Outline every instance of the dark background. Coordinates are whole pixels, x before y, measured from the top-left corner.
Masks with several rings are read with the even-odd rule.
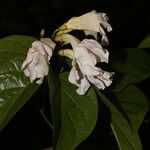
[[[129,47],[137,47],[138,43],[142,40],[144,36],[150,33],[150,4],[149,0],[80,0],[70,1],[72,0],[5,0],[1,1],[0,8],[0,37],[2,38],[9,35],[15,34],[28,35],[33,36],[39,38],[40,32],[43,27],[46,32],[46,36],[51,36],[53,31],[59,26],[69,19],[73,16],[77,16],[90,11],[94,9],[98,11],[107,13],[114,31],[109,34],[110,44],[109,48],[112,54],[122,48]],[[16,115],[4,129],[0,134],[0,150],[40,150],[51,145],[52,141],[52,133],[49,127],[45,122],[39,112],[39,106],[41,102],[46,96],[47,92],[45,90],[45,94],[39,94],[34,95],[31,99]],[[112,134],[112,133],[107,125],[106,116],[102,113],[106,111],[101,110],[100,117],[100,125],[98,125],[91,136],[84,142],[79,146],[78,150],[117,150],[116,143]],[[140,134],[144,150],[148,150],[150,146],[149,143],[150,136],[148,133],[150,129],[149,116],[148,114],[145,120],[140,129]],[[149,98],[149,90],[148,85],[149,79],[143,83],[139,85],[139,86]]]

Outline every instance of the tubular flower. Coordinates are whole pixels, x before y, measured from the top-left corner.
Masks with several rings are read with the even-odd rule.
[[[107,50],[103,49],[101,45],[95,40],[91,39],[85,39],[79,43],[78,44],[79,41],[74,37],[66,34],[64,36],[67,43],[71,42],[73,49],[72,57],[73,59],[72,64],[72,68],[71,70],[68,78],[69,82],[77,86],[78,87],[77,92],[79,95],[83,95],[87,91],[90,86],[90,82],[100,89],[105,89],[105,87],[108,87],[112,82],[112,74],[114,73],[110,73],[101,69],[97,67],[96,66],[97,62],[104,62],[108,63],[109,52]],[[71,38],[66,38],[69,37]]]
[[[88,35],[93,35],[97,40],[97,33],[100,33],[102,35],[102,39],[101,40],[102,44],[108,44],[108,39],[106,34],[104,30],[105,28],[109,33],[112,29],[112,28],[108,21],[110,21],[105,13],[98,13],[94,10],[90,12],[78,17],[74,17],[69,20],[69,21],[59,28],[60,32],[61,33],[65,33],[69,32],[73,30],[84,30],[85,34]]]
[[[34,82],[32,81],[36,80],[36,83],[41,84],[43,82],[44,76],[48,75],[49,67],[49,61],[52,55],[53,51],[54,47],[55,49],[55,44],[51,39],[47,38],[43,38],[39,41],[34,41],[31,48],[29,48],[26,59],[25,60],[22,65],[22,69],[27,77],[30,77],[31,82]]]

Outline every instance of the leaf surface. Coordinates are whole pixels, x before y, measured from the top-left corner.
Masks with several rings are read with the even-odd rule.
[[[142,40],[138,46],[138,48],[150,48],[150,34],[148,35]]]
[[[76,92],[77,87],[76,87],[68,82],[68,74],[64,73],[60,75],[61,85],[62,85],[61,90],[62,99],[61,110],[61,126],[59,138],[57,143],[56,150],[73,150],[84,140],[89,136],[95,126],[97,120],[98,110],[97,98],[94,90],[92,87],[85,95],[79,96]]]
[[[31,45],[32,43],[35,39],[31,37],[25,36],[13,35],[15,36],[10,36],[0,40],[0,129],[2,129],[9,121],[21,107],[25,104],[38,88],[38,85],[34,83],[31,84],[30,80],[26,77],[21,69],[21,66],[26,56],[28,49]]]
[[[110,110],[111,114],[111,126],[115,135],[117,142],[119,146],[120,150],[142,150],[142,148],[140,140],[138,133],[138,130],[141,124],[142,123],[146,113],[148,110],[148,105],[149,107],[148,101],[144,94],[135,86],[131,85],[132,86],[129,86],[120,92],[116,92],[114,93],[115,99],[121,105],[117,106],[114,104],[101,93],[100,91],[96,90],[100,98],[104,103]]]
[[[142,49],[137,49],[129,48],[131,49],[126,49],[120,52],[113,58],[112,65],[112,69],[115,73],[116,84],[115,82],[114,85],[116,85],[115,88],[113,86],[113,90],[121,90],[127,86],[131,84],[139,82],[144,80],[150,77],[150,54],[145,51]]]

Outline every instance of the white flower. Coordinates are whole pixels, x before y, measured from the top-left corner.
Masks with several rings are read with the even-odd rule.
[[[27,56],[25,60],[22,65],[22,69],[27,77],[30,77],[31,82],[34,82],[32,81],[36,80],[36,83],[41,84],[43,82],[44,76],[48,75],[49,67],[49,61],[52,55],[53,51],[54,47],[55,49],[55,44],[51,39],[47,38],[43,38],[39,41],[35,41],[32,43],[32,47],[30,48],[29,49]]]
[[[93,35],[97,40],[97,33],[100,33],[102,35],[102,39],[101,40],[102,44],[108,44],[108,39],[106,34],[104,30],[105,28],[109,33],[112,29],[112,28],[110,24],[108,22],[108,18],[106,14],[104,13],[98,13],[94,10],[95,11],[92,11],[83,15],[78,17],[74,17],[69,20],[69,21],[59,28],[60,29],[60,33],[65,33],[69,32],[73,30],[84,30],[85,34],[88,35]]]
[[[73,53],[69,52],[70,51],[69,49],[67,53],[65,50],[63,54],[65,54],[65,51],[67,55],[74,55],[68,57],[73,58],[72,65],[73,66],[71,70],[68,78],[70,82],[78,87],[77,92],[79,95],[83,95],[87,91],[90,86],[90,82],[96,86],[98,88],[103,90],[104,88],[109,86],[112,82],[112,74],[97,67],[96,66],[97,62],[104,62],[108,63],[109,56],[109,52],[105,49],[103,49],[101,45],[95,40],[91,39],[84,39],[83,41],[79,42],[79,40],[73,36],[68,34],[65,34],[60,37],[61,41],[65,41],[67,43],[71,43],[71,44],[73,48]]]

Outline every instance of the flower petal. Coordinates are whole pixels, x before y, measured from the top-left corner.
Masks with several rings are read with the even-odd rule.
[[[78,45],[85,47],[87,49],[96,56],[98,57],[98,61],[100,62],[104,62],[108,63],[109,53],[106,49],[103,49],[101,45],[95,40],[91,39],[85,39]]]
[[[98,37],[97,32],[90,30],[84,30],[84,32],[86,36],[91,35],[97,40],[98,40]]]
[[[40,41],[44,44],[45,44],[53,49],[55,48],[56,44],[49,38],[41,38]]]
[[[27,68],[25,68],[24,71],[25,76],[29,77],[30,75],[29,69]]]
[[[90,85],[89,81],[88,81],[85,77],[81,79],[81,82],[79,88],[76,90],[79,95],[84,95],[87,91],[89,89]]]
[[[48,75],[49,69],[49,60],[52,55],[53,49],[51,49],[55,47],[55,46],[53,42],[49,39],[45,39],[47,38],[43,39],[41,40],[43,41],[34,41],[32,44],[32,48],[29,48],[29,50],[26,58],[22,65],[22,69],[24,70],[24,74],[29,77],[32,83],[35,79],[37,83],[40,84],[43,82],[44,76]],[[41,42],[44,41],[45,41],[45,43]],[[50,46],[52,43],[52,47]]]
[[[76,67],[73,66],[69,74],[68,81],[69,79],[69,82],[79,87],[79,81],[81,77],[80,77],[78,72],[76,68]]]
[[[78,17],[74,17],[69,20],[66,24],[67,29],[71,29],[75,30],[73,29],[82,30],[91,30],[97,32],[99,32],[99,28],[100,22],[98,21],[100,21],[97,15],[99,14],[95,11],[91,11],[91,12],[85,14]]]
[[[72,44],[70,45],[74,48],[73,49],[77,47],[79,45],[80,41],[79,39],[74,36],[70,34],[63,34],[58,36],[54,39],[58,42],[58,41],[61,42],[62,42],[66,44]]]
[[[41,42],[43,43],[43,46],[48,55],[48,61],[51,57],[53,52],[54,47],[55,49],[56,44],[49,38],[41,38]]]
[[[93,76],[89,76],[88,79],[88,80],[92,83],[99,89],[104,89],[105,88],[105,84],[103,83],[104,82],[99,79]]]
[[[81,46],[76,47],[74,50],[73,48],[74,56],[76,59],[78,63],[79,67],[83,66],[81,65],[85,66],[87,65],[88,66],[95,66],[97,62],[96,57],[85,48]]]
[[[84,30],[85,34],[92,35],[97,39],[97,34],[95,34],[99,32],[102,36],[101,44],[103,45],[107,45],[109,44],[107,36],[104,30],[105,28],[109,33],[112,29],[112,28],[110,24],[108,22],[109,20],[106,14],[104,13],[98,13],[94,10],[90,12],[85,14],[78,17],[74,17],[69,20],[68,22],[63,25],[63,29],[61,26],[60,29],[61,31],[61,27],[63,30],[65,26],[66,30],[66,31],[70,32],[72,30]]]
[[[101,75],[101,73],[97,76],[89,76],[87,77],[89,81],[95,85],[96,87],[103,90],[107,87],[112,83],[112,74],[108,72],[104,71],[101,72],[103,72]]]
[[[106,71],[103,71],[103,75],[100,75],[96,77],[101,80],[102,82],[103,80],[103,84],[104,83],[106,87],[110,86],[110,85],[112,82],[112,77],[113,73],[110,73]]]

